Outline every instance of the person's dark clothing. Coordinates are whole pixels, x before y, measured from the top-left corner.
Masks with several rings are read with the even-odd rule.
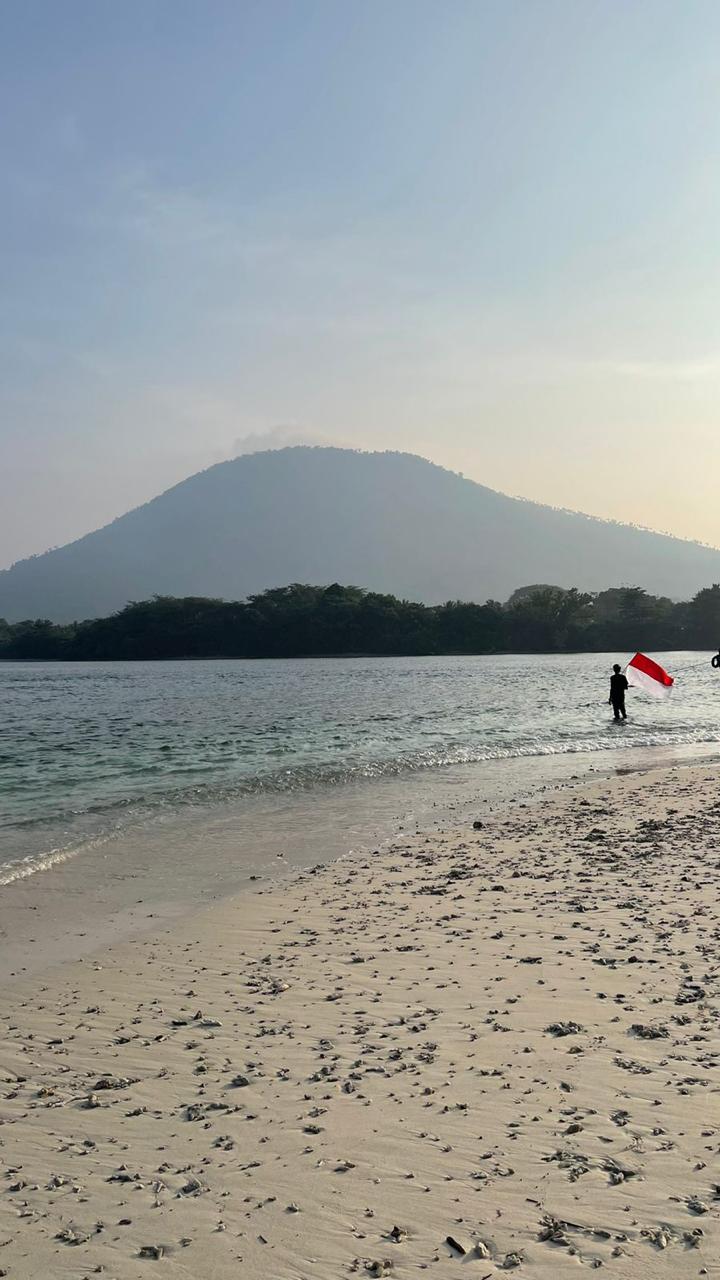
[[[626,719],[625,698],[625,693],[629,686],[628,682],[624,674],[620,673],[616,673],[611,676],[610,683],[610,696],[609,700],[612,705],[615,719]]]

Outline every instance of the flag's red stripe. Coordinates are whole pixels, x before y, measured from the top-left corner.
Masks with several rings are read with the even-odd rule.
[[[673,678],[658,664],[645,655],[637,652],[628,665],[633,667],[659,682],[661,684],[667,687],[672,686],[674,682]]]

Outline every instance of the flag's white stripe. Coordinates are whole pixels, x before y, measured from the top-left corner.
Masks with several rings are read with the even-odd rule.
[[[642,689],[657,698],[665,698],[670,694],[673,686],[668,686],[664,685],[646,673],[629,664],[626,669],[625,673],[628,681],[631,686]]]

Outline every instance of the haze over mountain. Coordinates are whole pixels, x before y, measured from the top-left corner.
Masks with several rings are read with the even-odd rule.
[[[342,449],[295,447],[243,456],[192,476],[146,504],[74,542],[0,571],[0,615],[11,621],[38,616],[63,621],[103,615],[152,594],[213,596],[232,599],[293,582],[355,584],[432,604],[455,598],[470,600],[503,599],[524,583],[545,582],[594,590],[623,584],[640,585],[652,592],[685,599],[720,578],[720,551],[673,537],[555,509],[503,495],[413,455],[401,453],[365,453]]]

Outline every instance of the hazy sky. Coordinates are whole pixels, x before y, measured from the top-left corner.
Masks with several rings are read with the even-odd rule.
[[[715,0],[29,0],[3,0],[0,14],[0,565],[77,536],[268,432],[270,443],[311,439],[418,452],[500,490],[720,543],[720,4]]]

